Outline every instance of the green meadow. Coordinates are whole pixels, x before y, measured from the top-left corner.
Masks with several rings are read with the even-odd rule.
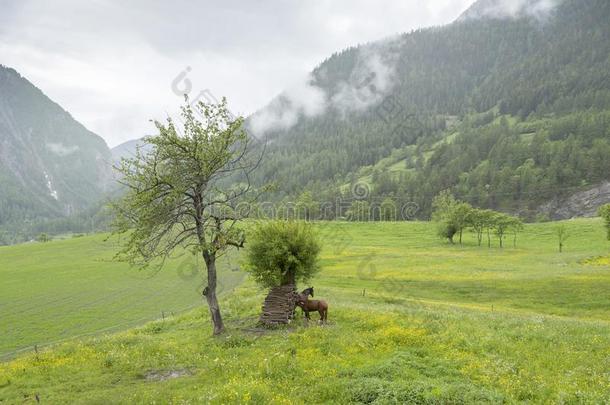
[[[0,249],[0,303],[2,310],[0,352],[8,353],[25,346],[60,340],[64,342],[14,355],[0,365],[0,402],[91,403],[416,403],[606,403],[610,402],[610,248],[600,219],[581,219],[564,222],[570,234],[562,254],[557,251],[556,223],[528,224],[515,242],[509,236],[502,250],[492,238],[492,248],[476,246],[474,235],[466,235],[464,246],[447,244],[437,238],[431,223],[317,223],[323,244],[322,271],[312,282],[318,297],[329,302],[329,325],[306,324],[300,315],[290,326],[272,330],[257,328],[256,321],[265,293],[236,269],[239,258],[234,256],[223,265],[224,292],[221,305],[229,331],[220,337],[212,337],[207,311],[198,295],[199,277],[186,277],[180,257],[169,263],[162,272],[147,275],[110,260],[117,245],[97,236],[40,244],[30,244]],[[123,331],[108,333],[110,326]],[[170,313],[163,320],[159,311]]]
[[[7,359],[19,353],[77,336],[81,336],[124,329],[199,306],[202,302],[201,294],[203,278],[202,274],[197,272],[197,261],[193,256],[179,254],[165,264],[161,271],[156,267],[140,270],[112,260],[117,248],[118,240],[106,241],[106,235],[92,236],[53,241],[48,243],[31,243],[8,247],[0,247],[0,332],[0,359]],[[221,271],[220,284],[223,292],[227,292],[244,280],[244,273],[231,271],[238,266],[229,260],[222,260],[219,266]]]

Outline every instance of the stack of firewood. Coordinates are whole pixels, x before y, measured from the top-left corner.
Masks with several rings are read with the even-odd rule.
[[[260,317],[260,323],[269,326],[288,323],[294,318],[295,302],[295,297],[296,289],[294,285],[283,285],[271,289],[264,302],[262,309],[262,313]]]

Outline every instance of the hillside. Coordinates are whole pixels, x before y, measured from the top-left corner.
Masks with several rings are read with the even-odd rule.
[[[0,321],[0,360],[32,349],[35,344],[41,347],[49,343],[89,334],[97,334],[101,331],[122,330],[157,318],[163,314],[177,313],[201,304],[200,287],[203,277],[195,267],[198,262],[194,256],[177,253],[160,272],[155,266],[146,270],[131,267],[126,263],[117,262],[112,260],[117,248],[117,239],[107,239],[108,235],[99,234],[58,240],[47,243],[28,243],[0,248],[0,307],[5,311]],[[244,278],[244,272],[228,271],[236,266],[225,258],[219,262],[221,293],[227,293]]]
[[[30,224],[49,219],[65,217],[83,211],[98,202],[108,187],[110,178],[109,163],[111,159],[110,152],[103,139],[86,129],[67,112],[47,97],[37,88],[14,70],[0,65],[0,245],[3,238],[2,231],[9,231],[9,239],[19,239],[19,234],[27,232]]]
[[[516,247],[477,247],[475,235],[466,234],[464,246],[449,246],[436,237],[434,224],[419,222],[385,223],[316,223],[323,239],[322,270],[313,281],[317,297],[329,301],[329,324],[323,328],[312,322],[307,328],[299,315],[294,323],[277,331],[255,327],[265,292],[248,281],[223,298],[221,306],[229,330],[222,337],[212,337],[208,312],[203,302],[191,312],[168,317],[116,334],[72,340],[0,363],[0,402],[14,403],[38,399],[44,403],[202,403],[506,403],[604,403],[610,396],[607,365],[610,343],[610,278],[607,243],[600,219],[582,219],[563,222],[570,235],[563,254],[557,253],[556,223],[528,224],[519,236]],[[61,275],[61,257],[70,274],[84,274],[74,280],[83,292],[93,290],[99,301],[120,273],[102,262],[96,272],[71,261],[72,251],[81,251],[83,259],[101,238],[3,248],[14,254],[40,256],[41,250],[55,251],[49,276]],[[196,284],[181,283],[182,296],[164,294],[139,304],[138,280],[133,280],[134,297],[123,297],[104,311],[105,304],[90,311],[67,311],[63,317],[53,317],[50,332],[59,333],[68,327],[97,320],[118,319],[181,300],[195,290]],[[11,318],[11,335],[46,324],[33,321],[32,315]],[[15,291],[30,279],[28,275],[14,270],[3,277]],[[142,282],[143,287],[162,284],[176,275],[170,266],[168,273]],[[29,308],[39,308],[45,297],[32,297]],[[88,304],[67,301],[62,308],[73,308]],[[61,288],[61,283],[51,283],[45,291]],[[105,273],[113,275],[101,285]]]
[[[289,90],[247,120],[251,132],[269,139],[264,163],[257,181],[276,181],[280,187],[274,199],[294,199],[306,189],[323,201],[333,201],[350,185],[363,180],[371,184],[371,199],[388,197],[419,204],[419,217],[428,217],[431,198],[443,189],[450,188],[459,197],[477,205],[517,212],[533,220],[541,204],[608,180],[610,173],[610,57],[610,4],[603,0],[566,0],[554,2],[554,7],[542,7],[540,1],[521,2],[523,9],[498,11],[505,2],[484,0],[476,3],[458,20],[446,26],[423,29],[380,41],[353,47],[333,55],[317,67],[301,88]]]
[[[122,158],[132,158],[136,156],[136,153],[139,147],[144,154],[150,149],[150,145],[144,143],[142,139],[135,139],[123,143],[112,148],[111,151],[113,161],[115,164],[121,161]]]

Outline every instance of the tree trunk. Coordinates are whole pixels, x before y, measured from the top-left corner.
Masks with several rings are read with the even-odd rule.
[[[213,331],[214,335],[221,334],[224,330],[224,326],[216,294],[217,284],[217,276],[215,260],[216,259],[214,255],[207,255],[203,254],[207,269],[208,283],[207,287],[203,290],[202,294],[206,299],[209,308],[213,326]]]
[[[460,229],[459,234],[459,244],[462,245],[462,235],[463,231],[464,230]]]
[[[296,276],[294,271],[289,271],[285,273],[282,278],[281,285],[296,285]]]

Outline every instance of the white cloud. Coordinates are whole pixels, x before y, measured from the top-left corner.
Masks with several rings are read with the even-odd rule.
[[[60,143],[47,143],[46,145],[49,150],[54,153],[60,156],[66,156],[71,154],[79,150],[79,146],[76,145],[66,146]]]
[[[480,18],[492,18],[497,19],[516,18],[520,16],[526,16],[533,17],[540,20],[544,19],[557,4],[557,0],[495,0],[491,1],[483,2],[477,7],[467,14],[467,19]]]
[[[272,101],[267,107],[257,112],[250,121],[250,130],[257,136],[262,136],[269,130],[287,129],[295,125],[301,116],[310,117],[324,113],[330,109],[344,116],[347,112],[361,111],[380,102],[394,84],[396,66],[398,55],[388,50],[387,46],[400,38],[395,37],[377,43],[373,46],[369,45],[361,46],[358,50],[357,60],[354,68],[348,79],[337,84],[338,90],[332,94],[328,94],[321,88],[315,85],[314,81],[310,75]]]
[[[395,70],[396,64],[395,55],[385,52],[378,47],[366,46],[359,49],[358,60],[349,80],[346,82],[340,83],[338,92],[332,96],[331,103],[332,107],[342,112],[363,110],[378,103],[392,86],[395,78]]]
[[[150,133],[153,129],[148,119],[162,119],[167,114],[174,115],[181,100],[171,89],[172,80],[189,65],[192,69],[188,76],[195,93],[208,88],[218,98],[226,96],[233,111],[239,114],[250,114],[260,108],[331,54],[344,48],[420,27],[447,23],[456,18],[473,0],[378,0],[257,1],[249,2],[235,0],[194,2],[183,0],[171,2],[136,0],[128,2],[105,0],[86,2],[75,0],[57,0],[50,2],[31,0],[5,0],[0,18],[0,63],[13,67],[90,129],[102,136],[112,145]],[[302,104],[297,109],[315,115],[320,96],[311,88],[295,86]],[[292,118],[287,115],[281,119],[289,122]]]
[[[255,136],[262,136],[268,131],[274,129],[286,129],[292,126],[296,123],[300,116],[312,117],[322,113],[326,108],[327,101],[325,92],[318,87],[312,84],[312,78],[309,73],[305,78],[289,88],[278,97],[272,101],[270,105],[254,114],[249,123],[250,129]]]

